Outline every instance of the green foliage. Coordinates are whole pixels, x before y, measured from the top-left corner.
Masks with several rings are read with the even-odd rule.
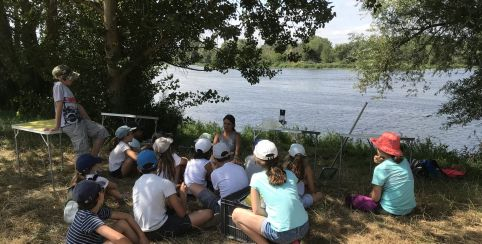
[[[154,115],[173,120],[164,120],[164,127],[174,131],[184,108],[207,102],[224,102],[227,98],[212,90],[189,92],[177,92],[180,83],[172,76],[155,80],[166,68],[168,64],[189,69],[191,64],[205,62],[204,71],[216,70],[225,73],[232,69],[238,69],[250,84],[258,83],[260,77],[273,77],[277,72],[270,69],[269,62],[261,58],[261,49],[257,46],[260,39],[273,46],[276,52],[283,52],[288,45],[308,39],[318,29],[334,17],[330,3],[324,0],[306,1],[231,1],[227,0],[205,1],[129,1],[125,0],[85,1],[19,1],[5,0],[0,2],[0,77],[0,108],[53,117],[51,69],[60,63],[65,63],[81,74],[81,78],[72,87],[73,92],[94,119],[103,111]],[[158,102],[153,99],[158,92],[162,93],[162,99]],[[242,32],[244,41],[237,42]]]
[[[428,86],[424,78],[424,74],[427,67],[433,67],[435,73],[448,72],[455,66],[461,66],[473,74],[469,77],[458,81],[448,82],[442,91],[450,97],[449,102],[443,105],[439,112],[443,115],[449,115],[446,125],[465,124],[481,118],[482,104],[480,99],[482,88],[480,67],[482,67],[482,30],[480,26],[482,19],[480,12],[482,1],[466,1],[462,0],[450,1],[426,0],[419,1],[411,0],[364,0],[364,6],[371,10],[378,30],[373,36],[360,36],[352,38],[362,45],[356,51],[356,65],[360,78],[358,87],[362,92],[369,88],[375,88],[381,96],[388,90],[393,89],[395,83],[400,82],[407,92],[414,94],[421,88],[425,90]],[[471,91],[465,96],[464,92]]]

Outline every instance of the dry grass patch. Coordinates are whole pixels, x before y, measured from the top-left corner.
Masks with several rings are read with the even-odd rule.
[[[461,243],[480,243],[482,239],[482,201],[480,172],[473,170],[466,179],[453,181],[435,180],[417,180],[416,185],[417,209],[411,216],[397,217],[369,214],[347,209],[344,205],[344,197],[351,193],[369,193],[371,173],[369,165],[369,158],[355,160],[348,158],[347,163],[344,168],[342,179],[336,178],[326,182],[325,186],[320,186],[325,196],[324,201],[309,210],[311,229],[309,234],[302,242],[307,243]],[[67,227],[63,221],[62,212],[66,190],[74,171],[73,161],[74,157],[71,152],[67,153],[62,172],[60,165],[60,157],[55,154],[54,161],[55,165],[56,193],[52,189],[49,167],[46,153],[42,145],[27,149],[22,149],[21,158],[22,174],[16,173],[14,148],[8,147],[0,147],[0,243],[64,243]],[[164,243],[236,243],[225,239],[216,229],[212,228],[203,232],[165,241]],[[116,180],[122,192],[130,192],[135,179]],[[110,201],[106,203],[114,208],[128,212],[132,211],[130,206],[119,208]]]

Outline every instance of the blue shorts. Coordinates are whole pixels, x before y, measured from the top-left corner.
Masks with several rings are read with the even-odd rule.
[[[264,237],[273,242],[278,243],[290,243],[296,240],[300,240],[308,233],[309,227],[309,223],[308,221],[304,224],[298,227],[294,228],[290,230],[279,232],[275,231],[271,226],[271,224],[267,221],[267,217],[263,222],[261,226],[261,232]]]
[[[207,189],[203,189],[198,195],[197,197],[198,199],[202,204],[204,208],[206,208],[210,209],[214,211],[214,213],[219,213],[220,211],[220,206],[218,203],[218,202],[220,199],[221,198],[209,190]]]

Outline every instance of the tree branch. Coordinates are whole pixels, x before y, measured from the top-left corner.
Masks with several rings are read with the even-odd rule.
[[[104,11],[102,6],[101,3],[97,2],[97,1],[79,0],[73,0],[76,4],[81,5],[86,4],[90,6],[97,12],[102,15],[104,14]]]

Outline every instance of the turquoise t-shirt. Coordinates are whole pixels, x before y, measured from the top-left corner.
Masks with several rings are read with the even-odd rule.
[[[283,185],[277,186],[270,185],[265,171],[260,172],[253,174],[250,184],[251,187],[256,189],[260,194],[264,201],[266,206],[266,211],[268,215],[267,220],[275,231],[280,232],[287,231],[305,224],[308,220],[308,216],[299,198],[296,185],[298,180],[292,171],[286,170],[287,180]]]
[[[380,201],[381,207],[386,211],[392,214],[399,215],[405,215],[411,212],[415,208],[416,204],[414,190],[414,180],[408,161],[405,159],[398,164],[390,159],[387,159],[375,167],[372,182],[373,185],[382,186],[382,193]]]

